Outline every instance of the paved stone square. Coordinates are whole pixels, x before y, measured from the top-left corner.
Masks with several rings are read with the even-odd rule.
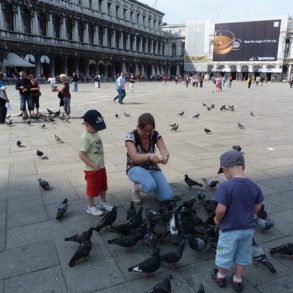
[[[19,113],[19,97],[13,86],[8,86],[8,95],[12,103],[12,127],[0,125],[0,293],[11,293],[78,292],[85,293],[92,292],[107,293],[125,292],[138,293],[145,292],[171,271],[169,266],[162,265],[155,279],[146,280],[143,275],[128,272],[127,268],[147,257],[147,249],[142,243],[134,247],[132,254],[128,254],[123,248],[108,245],[106,241],[118,235],[108,232],[95,233],[92,238],[93,248],[89,260],[71,268],[67,265],[76,248],[76,244],[63,241],[65,237],[83,231],[98,222],[97,218],[86,215],[85,186],[83,175],[83,164],[78,157],[79,140],[83,129],[81,117],[87,109],[96,108],[103,114],[108,128],[101,133],[104,145],[109,184],[108,199],[115,204],[128,208],[130,197],[131,185],[125,173],[126,152],[124,138],[127,131],[135,128],[138,116],[144,112],[150,112],[155,116],[157,129],[162,135],[170,152],[170,162],[162,168],[176,195],[186,199],[196,192],[187,190],[183,180],[184,173],[199,181],[203,176],[223,181],[224,177],[217,175],[220,154],[235,145],[241,145],[245,153],[247,174],[260,185],[265,195],[265,202],[269,217],[275,226],[264,234],[256,233],[256,239],[268,254],[270,247],[293,241],[293,127],[293,91],[287,84],[269,83],[248,89],[246,82],[233,82],[233,88],[224,87],[224,91],[216,94],[213,83],[205,82],[203,88],[187,88],[182,84],[168,82],[165,86],[160,82],[140,82],[135,84],[135,91],[127,94],[124,106],[112,102],[116,94],[114,83],[103,83],[101,89],[95,89],[93,84],[79,84],[79,92],[72,94],[72,118],[69,123],[58,120],[54,123],[46,123],[46,128],[41,128],[41,122],[33,121],[30,126],[14,115]],[[204,284],[207,293],[221,292],[210,279],[210,271],[214,264],[214,252],[210,250],[199,253],[192,251],[187,245],[172,282],[173,292],[196,292],[200,281]],[[292,259],[269,257],[278,271],[274,275],[261,265],[248,267],[245,283],[245,292],[282,293],[293,292],[293,272]],[[45,112],[47,107],[57,111],[59,101],[48,85],[41,85],[40,110]],[[57,206],[65,197],[69,200],[68,212],[62,223],[55,220]],[[48,181],[54,189],[45,192],[40,189],[37,180],[40,176]],[[144,207],[158,205],[151,195],[144,195]],[[235,112],[218,110],[222,104],[234,104]],[[125,209],[119,209],[118,222],[125,222]],[[36,155],[37,148],[50,158],[42,161]],[[168,124],[179,123],[179,131],[171,132]],[[216,104],[215,110],[208,111],[201,103]],[[66,143],[57,144],[53,134],[60,136]],[[199,201],[196,205],[199,214],[205,215]],[[171,248],[169,244],[163,244],[160,249],[164,252]],[[25,147],[16,147],[16,140],[20,140]],[[242,130],[237,127],[238,120],[246,127]],[[208,135],[203,131],[205,127],[211,129],[212,133]],[[199,119],[191,118],[195,113],[200,113]],[[180,118],[177,114],[183,111],[184,115]],[[225,292],[233,292],[230,286]],[[250,116],[251,110],[256,117]],[[132,116],[125,117],[124,112]],[[114,117],[117,112],[119,119]],[[211,198],[213,193],[208,191]]]

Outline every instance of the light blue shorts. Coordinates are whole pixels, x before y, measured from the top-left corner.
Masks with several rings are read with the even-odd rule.
[[[217,266],[226,269],[231,269],[234,263],[245,266],[252,264],[252,240],[254,232],[254,229],[242,229],[240,230],[235,230],[223,232],[221,230],[219,233],[219,238],[217,246],[216,256],[216,260],[215,262]]]

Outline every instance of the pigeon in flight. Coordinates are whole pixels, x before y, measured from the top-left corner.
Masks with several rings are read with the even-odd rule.
[[[55,139],[58,143],[62,143],[63,145],[64,142],[60,137],[55,134]]]
[[[184,115],[185,111],[181,111],[183,112],[177,114],[177,115],[182,117]]]
[[[148,291],[146,292],[149,293],[160,293],[158,292],[167,293],[171,293],[172,288],[171,283],[171,279],[174,277],[170,274],[164,278],[163,281],[162,281],[158,283]]]
[[[194,180],[193,180],[190,178],[189,177],[186,173],[184,176],[184,180],[185,182],[188,186],[188,187],[192,188],[192,186],[197,186],[202,187],[203,185],[199,183]]]
[[[81,244],[82,242],[90,240],[92,236],[92,233],[94,229],[92,226],[91,228],[90,228],[86,231],[81,233],[80,235],[76,234],[72,236],[68,237],[65,238],[64,241],[68,241],[77,242]]]
[[[179,125],[177,124],[169,130],[173,131],[177,131],[177,130],[179,127]]]
[[[199,118],[200,114],[201,113],[198,113],[194,115],[193,114],[192,118]]]
[[[50,190],[50,186],[48,182],[45,180],[41,178],[38,178],[39,185],[45,190],[47,191]]]
[[[61,221],[68,208],[68,199],[66,199],[68,198],[64,199],[60,206],[58,208],[57,213],[56,220],[60,220]]]
[[[211,133],[212,131],[210,129],[206,128],[204,128],[204,130],[206,133],[207,134]]]
[[[72,267],[79,261],[82,259],[84,259],[85,260],[89,255],[92,248],[92,245],[91,240],[87,240],[87,241],[82,242],[72,258],[71,259],[69,263],[69,266]]]

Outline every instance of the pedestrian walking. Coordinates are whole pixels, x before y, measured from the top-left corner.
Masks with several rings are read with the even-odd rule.
[[[7,111],[7,103],[9,103],[9,99],[8,99],[6,91],[6,87],[3,78],[4,77],[2,72],[0,72],[0,124],[4,124],[6,119]]]
[[[31,90],[30,88],[32,98],[33,106],[33,114],[35,118],[39,118],[39,107],[40,107],[39,103],[39,99],[41,95],[41,93],[39,85],[38,80],[36,79],[34,74],[30,74]]]
[[[77,74],[75,73],[74,72],[72,78],[73,88],[73,92],[77,92],[78,90],[78,83],[79,79]]]
[[[129,79],[130,91],[133,92],[134,90],[134,86],[135,80],[133,75],[131,72]]]
[[[56,89],[57,85],[56,87],[56,78],[52,73],[48,79],[49,84],[50,82],[51,88],[52,90]]]
[[[100,74],[97,74],[95,77],[95,88],[100,88],[100,81],[101,77]]]
[[[200,86],[201,89],[203,86],[204,78],[204,74],[202,73],[199,78]]]
[[[116,89],[118,93],[118,95],[113,99],[114,103],[118,98],[118,102],[121,104],[124,104],[123,100],[125,97],[126,96],[125,85],[126,82],[124,73],[122,72],[118,78],[117,78],[115,82]]]

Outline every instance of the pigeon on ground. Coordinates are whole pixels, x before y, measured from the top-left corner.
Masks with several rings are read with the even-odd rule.
[[[276,270],[273,265],[269,260],[268,258],[261,247],[257,245],[254,238],[253,237],[252,249],[252,253],[253,261],[256,263],[260,263],[267,267],[272,273],[276,273]]]
[[[240,145],[236,145],[232,146],[232,148],[233,150],[241,152],[242,149]]]
[[[197,186],[202,187],[203,185],[199,183],[194,180],[193,180],[190,178],[189,177],[186,173],[184,176],[184,180],[187,185],[191,188],[193,187],[191,186]]]
[[[270,249],[270,254],[274,255],[277,254],[277,255],[290,256],[292,257],[293,255],[293,243],[288,243],[284,245],[283,245],[273,248]]]
[[[182,117],[184,115],[185,111],[181,111],[183,112],[177,114],[177,115]]]
[[[253,117],[256,115],[252,112],[250,112],[250,115]]]
[[[30,125],[31,124],[31,120],[28,120],[27,123],[27,125]]]
[[[9,115],[5,117],[7,118],[5,119],[9,119],[11,116],[11,115]]]
[[[182,257],[186,242],[186,240],[185,239],[181,240],[181,241],[176,249],[168,252],[162,255],[161,256],[161,261],[163,261],[169,263],[175,263],[179,261]]]
[[[55,135],[55,139],[58,143],[62,143],[63,145],[64,142],[60,137],[55,134],[54,137]]]
[[[45,128],[45,124],[44,122],[41,126],[41,128]]]
[[[216,186],[219,182],[218,180],[211,180],[207,178],[202,178],[202,179],[206,184],[208,186],[211,188],[215,188]]]
[[[207,245],[207,240],[205,239],[197,238],[191,235],[190,235],[188,239],[190,248],[191,248],[196,251],[199,252],[201,252]]]
[[[256,218],[255,221],[256,225],[256,229],[260,232],[263,232],[268,230],[274,226],[274,224],[266,220],[258,218]]]
[[[79,260],[83,259],[85,260],[89,255],[92,248],[92,245],[91,240],[87,240],[87,241],[82,242],[72,258],[69,263],[69,266],[72,267],[77,263],[75,262],[81,261]]]
[[[92,233],[94,229],[92,226],[91,228],[90,228],[86,231],[81,233],[80,235],[76,234],[72,236],[68,237],[65,238],[64,241],[70,241],[80,243],[80,244],[91,239],[92,235]]]
[[[267,218],[267,211],[266,213],[264,204],[261,204],[261,207],[258,213],[257,212],[257,217],[261,219],[266,220]]]
[[[56,219],[57,220],[61,221],[68,208],[68,200],[69,199],[65,198],[59,207],[58,207]]]
[[[55,112],[53,116],[55,117],[59,117],[60,115],[60,110],[59,110]]]
[[[200,114],[201,113],[198,113],[194,115],[193,114],[192,118],[199,118]]]
[[[115,116],[118,120],[119,116],[116,112]]]
[[[224,111],[227,110],[226,107],[226,105],[222,105],[220,108],[220,111]]]
[[[109,212],[104,215],[104,216],[94,229],[96,232],[100,232],[101,230],[102,229],[108,226],[111,226],[112,228],[112,225],[115,221],[117,217],[117,207],[113,207],[113,209]]]
[[[43,189],[47,191],[50,190],[50,186],[48,182],[45,180],[41,178],[38,178],[38,181],[40,185]]]
[[[37,149],[36,155],[41,158],[44,154],[42,151],[38,150]]]
[[[143,222],[142,214],[143,208],[144,207],[140,207],[136,215],[131,218],[128,222],[128,224],[130,227],[137,228],[142,226]]]
[[[243,125],[239,122],[237,122],[237,126],[241,129],[245,129],[245,126]]]
[[[207,109],[209,112],[212,108],[211,107],[207,107]]]
[[[125,117],[130,117],[131,115],[125,112],[124,113]]]
[[[112,239],[107,241],[108,244],[111,244],[118,245],[118,246],[130,248],[136,245],[138,241],[142,238],[142,232],[140,231],[135,234],[133,234],[125,236],[118,238]]]
[[[127,210],[127,215],[126,217],[127,221],[131,220],[132,218],[136,216],[137,213],[135,208],[133,200],[132,202],[131,200],[129,208]]]
[[[205,108],[207,105],[207,104],[203,102],[202,104]]]
[[[236,110],[235,109],[233,104],[232,106],[229,106],[229,110],[232,111]]]
[[[211,104],[210,108],[213,109],[215,108],[215,104]]]
[[[16,144],[17,144],[18,147],[21,147],[22,145],[21,141],[18,140]]]
[[[146,292],[149,293],[171,293],[172,288],[171,285],[171,279],[174,277],[170,274],[164,278],[163,281],[162,281],[158,283],[148,291]]]
[[[11,126],[12,125],[12,121],[11,118],[7,124],[7,126]]]
[[[210,129],[204,128],[204,130],[206,133],[207,134],[211,133],[212,131]]]
[[[47,112],[51,115],[55,114],[54,113],[54,111],[53,111],[48,108],[47,107]]]
[[[174,127],[178,124],[176,123],[172,123],[174,124],[169,124],[170,127]]]
[[[206,194],[202,191],[200,191],[196,193],[196,197],[200,200],[204,200],[206,198]]]
[[[151,274],[158,270],[160,267],[161,262],[160,259],[160,253],[159,255],[160,250],[158,249],[156,249],[152,254],[152,256],[150,257],[138,264],[128,268],[128,271],[131,272],[138,272],[142,273]]]
[[[177,130],[179,127],[179,125],[177,124],[169,130],[173,131],[177,131]]]

